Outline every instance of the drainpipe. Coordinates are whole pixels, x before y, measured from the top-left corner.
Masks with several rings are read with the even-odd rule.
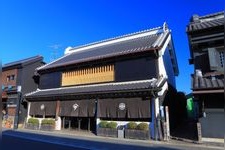
[[[152,106],[152,119],[153,125],[151,125],[151,130],[152,132],[151,137],[156,140],[162,139],[161,130],[162,132],[160,122],[160,111],[159,100],[158,91],[159,93],[162,89],[162,88],[166,81],[166,79],[161,77],[159,80],[159,82],[154,84],[153,88],[151,92],[153,97],[152,100],[153,101]]]
[[[97,136],[98,134],[98,125],[100,122],[100,118],[98,118],[98,98],[96,98],[95,101],[95,108],[96,106],[95,112],[96,126],[95,130],[97,130],[95,132]]]
[[[159,99],[157,93],[154,91],[152,91],[153,98],[152,99],[153,103],[152,104],[152,109],[153,107],[152,112],[152,119],[153,125],[151,127],[152,135],[151,135],[153,139],[157,140],[159,139],[159,135],[158,128],[159,130],[158,124],[159,108]]]

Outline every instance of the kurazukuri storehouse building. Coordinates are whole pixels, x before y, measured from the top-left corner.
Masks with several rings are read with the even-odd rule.
[[[189,61],[194,67],[195,72],[191,75],[193,96],[195,102],[196,108],[196,119],[201,125],[201,135],[203,141],[219,139],[223,139],[225,130],[224,125],[225,118],[224,117],[224,53],[224,28],[225,22],[224,15],[224,11],[202,16],[197,15],[193,15],[186,29],[188,37],[190,48],[191,59]]]
[[[78,128],[86,130],[96,131],[98,127],[99,122],[103,120],[114,121],[121,125],[126,125],[129,121],[144,122],[149,123],[150,131],[153,138],[156,131],[155,118],[160,115],[160,106],[169,88],[168,84],[175,88],[175,76],[178,75],[178,68],[171,33],[165,22],[162,27],[158,27],[153,29],[126,35],[70,49],[66,49],[64,56],[54,61],[36,69],[36,74],[35,78],[39,81],[38,89],[35,91],[26,95],[26,99],[29,103],[28,117],[40,117],[38,118],[49,117],[56,118],[60,125],[56,125],[56,129],[60,130],[66,128],[74,129]]]

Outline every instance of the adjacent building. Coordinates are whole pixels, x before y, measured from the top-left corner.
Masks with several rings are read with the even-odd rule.
[[[193,15],[188,25],[186,30],[188,37],[190,47],[190,51],[191,57],[189,63],[194,66],[195,73],[191,75],[192,85],[193,94],[195,103],[197,106],[196,114],[197,120],[201,123],[202,133],[202,138],[224,138],[224,100],[224,26],[225,22],[224,17],[224,12],[220,12],[216,13],[203,16]]]
[[[14,121],[15,128],[18,124],[24,124],[25,117],[27,116],[27,104],[23,99],[23,95],[36,89],[38,85],[34,82],[33,77],[35,69],[43,65],[43,57],[41,56],[35,56],[33,57],[32,57],[17,61],[6,64],[3,65],[2,70],[2,93],[3,111],[6,118],[7,115],[7,118],[11,119],[12,123],[12,125]],[[19,113],[19,118],[18,116]]]
[[[102,41],[68,49],[66,49],[64,56],[56,60],[36,69],[36,74],[34,78],[39,81],[37,89],[30,93],[26,94],[26,99],[29,103],[28,108],[28,117],[49,118],[56,118],[56,128],[60,130],[65,128],[90,130],[95,132],[98,127],[99,122],[103,120],[110,121],[115,121],[120,125],[125,125],[130,121],[141,122],[145,122],[149,123],[153,138],[157,132],[156,118],[160,117],[160,107],[165,99],[166,93],[170,90],[170,86],[176,89],[175,78],[179,73],[171,32],[165,22],[163,26]]]

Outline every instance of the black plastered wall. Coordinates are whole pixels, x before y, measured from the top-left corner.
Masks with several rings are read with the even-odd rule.
[[[115,81],[117,82],[124,81],[128,81],[141,80],[150,79],[157,76],[156,69],[156,63],[157,65],[156,59],[149,57],[141,57],[143,58],[130,59],[118,62],[115,63]]]
[[[63,73],[59,72],[51,72],[53,73],[42,74],[40,77],[40,83],[39,88],[42,89],[55,88],[59,88],[61,85],[61,74]]]
[[[21,80],[21,84],[19,85],[22,85],[22,93],[28,93],[36,90],[37,88],[37,84],[35,83],[33,78],[34,74],[36,68],[42,65],[41,61],[36,61],[38,62],[35,62],[31,64],[24,66],[20,69]]]

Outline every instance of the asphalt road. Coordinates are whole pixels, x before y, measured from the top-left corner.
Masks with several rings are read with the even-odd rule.
[[[202,150],[213,149],[215,148],[199,147],[197,146],[193,147],[189,145],[189,146],[180,145],[158,144],[154,144],[143,142],[130,142],[126,140],[114,140],[106,138],[92,138],[88,137],[84,138],[69,137],[61,136],[47,135],[31,133],[21,132],[17,131],[7,130],[8,131],[3,131],[2,136],[2,143],[0,149],[3,150],[149,150],[147,149],[156,150],[186,150],[184,149],[191,150]]]

